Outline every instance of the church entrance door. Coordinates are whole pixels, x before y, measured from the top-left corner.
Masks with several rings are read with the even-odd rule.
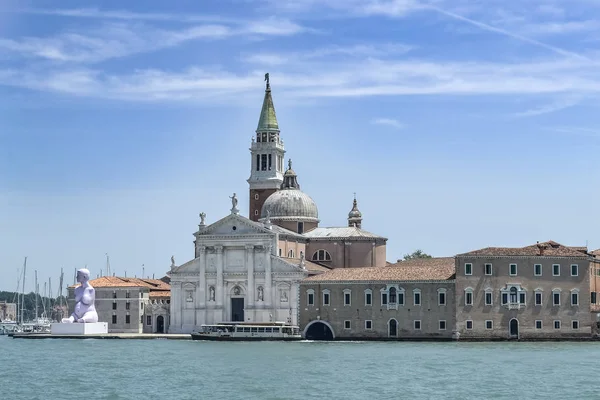
[[[164,333],[164,317],[162,316],[158,316],[157,319],[157,328],[156,333]]]
[[[232,322],[239,321],[244,321],[244,298],[231,298],[231,320]]]

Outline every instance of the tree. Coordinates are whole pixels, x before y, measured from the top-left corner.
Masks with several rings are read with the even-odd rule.
[[[418,249],[411,254],[405,254],[403,258],[404,261],[415,259],[426,259],[433,258],[432,256],[426,253],[419,249]]]

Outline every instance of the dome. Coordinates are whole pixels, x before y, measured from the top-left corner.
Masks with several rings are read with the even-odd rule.
[[[311,197],[300,190],[300,186],[297,181],[297,176],[292,167],[291,158],[288,163],[288,169],[285,173],[283,182],[280,190],[270,195],[266,200],[262,207],[261,214],[261,219],[266,219],[284,221],[291,221],[318,222],[318,212],[316,204]]]
[[[318,210],[316,204],[310,196],[298,189],[282,189],[269,196],[262,207],[261,214],[261,218],[266,218],[269,210],[269,219],[274,220],[307,221],[314,222],[318,222]]]

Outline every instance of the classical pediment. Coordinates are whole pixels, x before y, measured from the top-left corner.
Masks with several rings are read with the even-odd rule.
[[[294,272],[296,273],[305,271],[299,264],[301,262],[293,263],[288,261],[272,255],[271,258],[272,272]]]
[[[189,261],[175,268],[172,272],[172,273],[179,274],[192,273],[196,273],[199,271],[200,265],[200,260],[201,259],[197,258]]]
[[[195,235],[198,237],[211,236],[231,236],[254,235],[274,235],[274,232],[264,227],[263,223],[257,223],[237,214],[231,214],[212,224],[200,229]]]

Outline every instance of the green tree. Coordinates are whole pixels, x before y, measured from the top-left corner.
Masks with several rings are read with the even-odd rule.
[[[415,250],[412,254],[406,254],[402,257],[404,261],[415,259],[428,259],[433,257],[419,249]]]

